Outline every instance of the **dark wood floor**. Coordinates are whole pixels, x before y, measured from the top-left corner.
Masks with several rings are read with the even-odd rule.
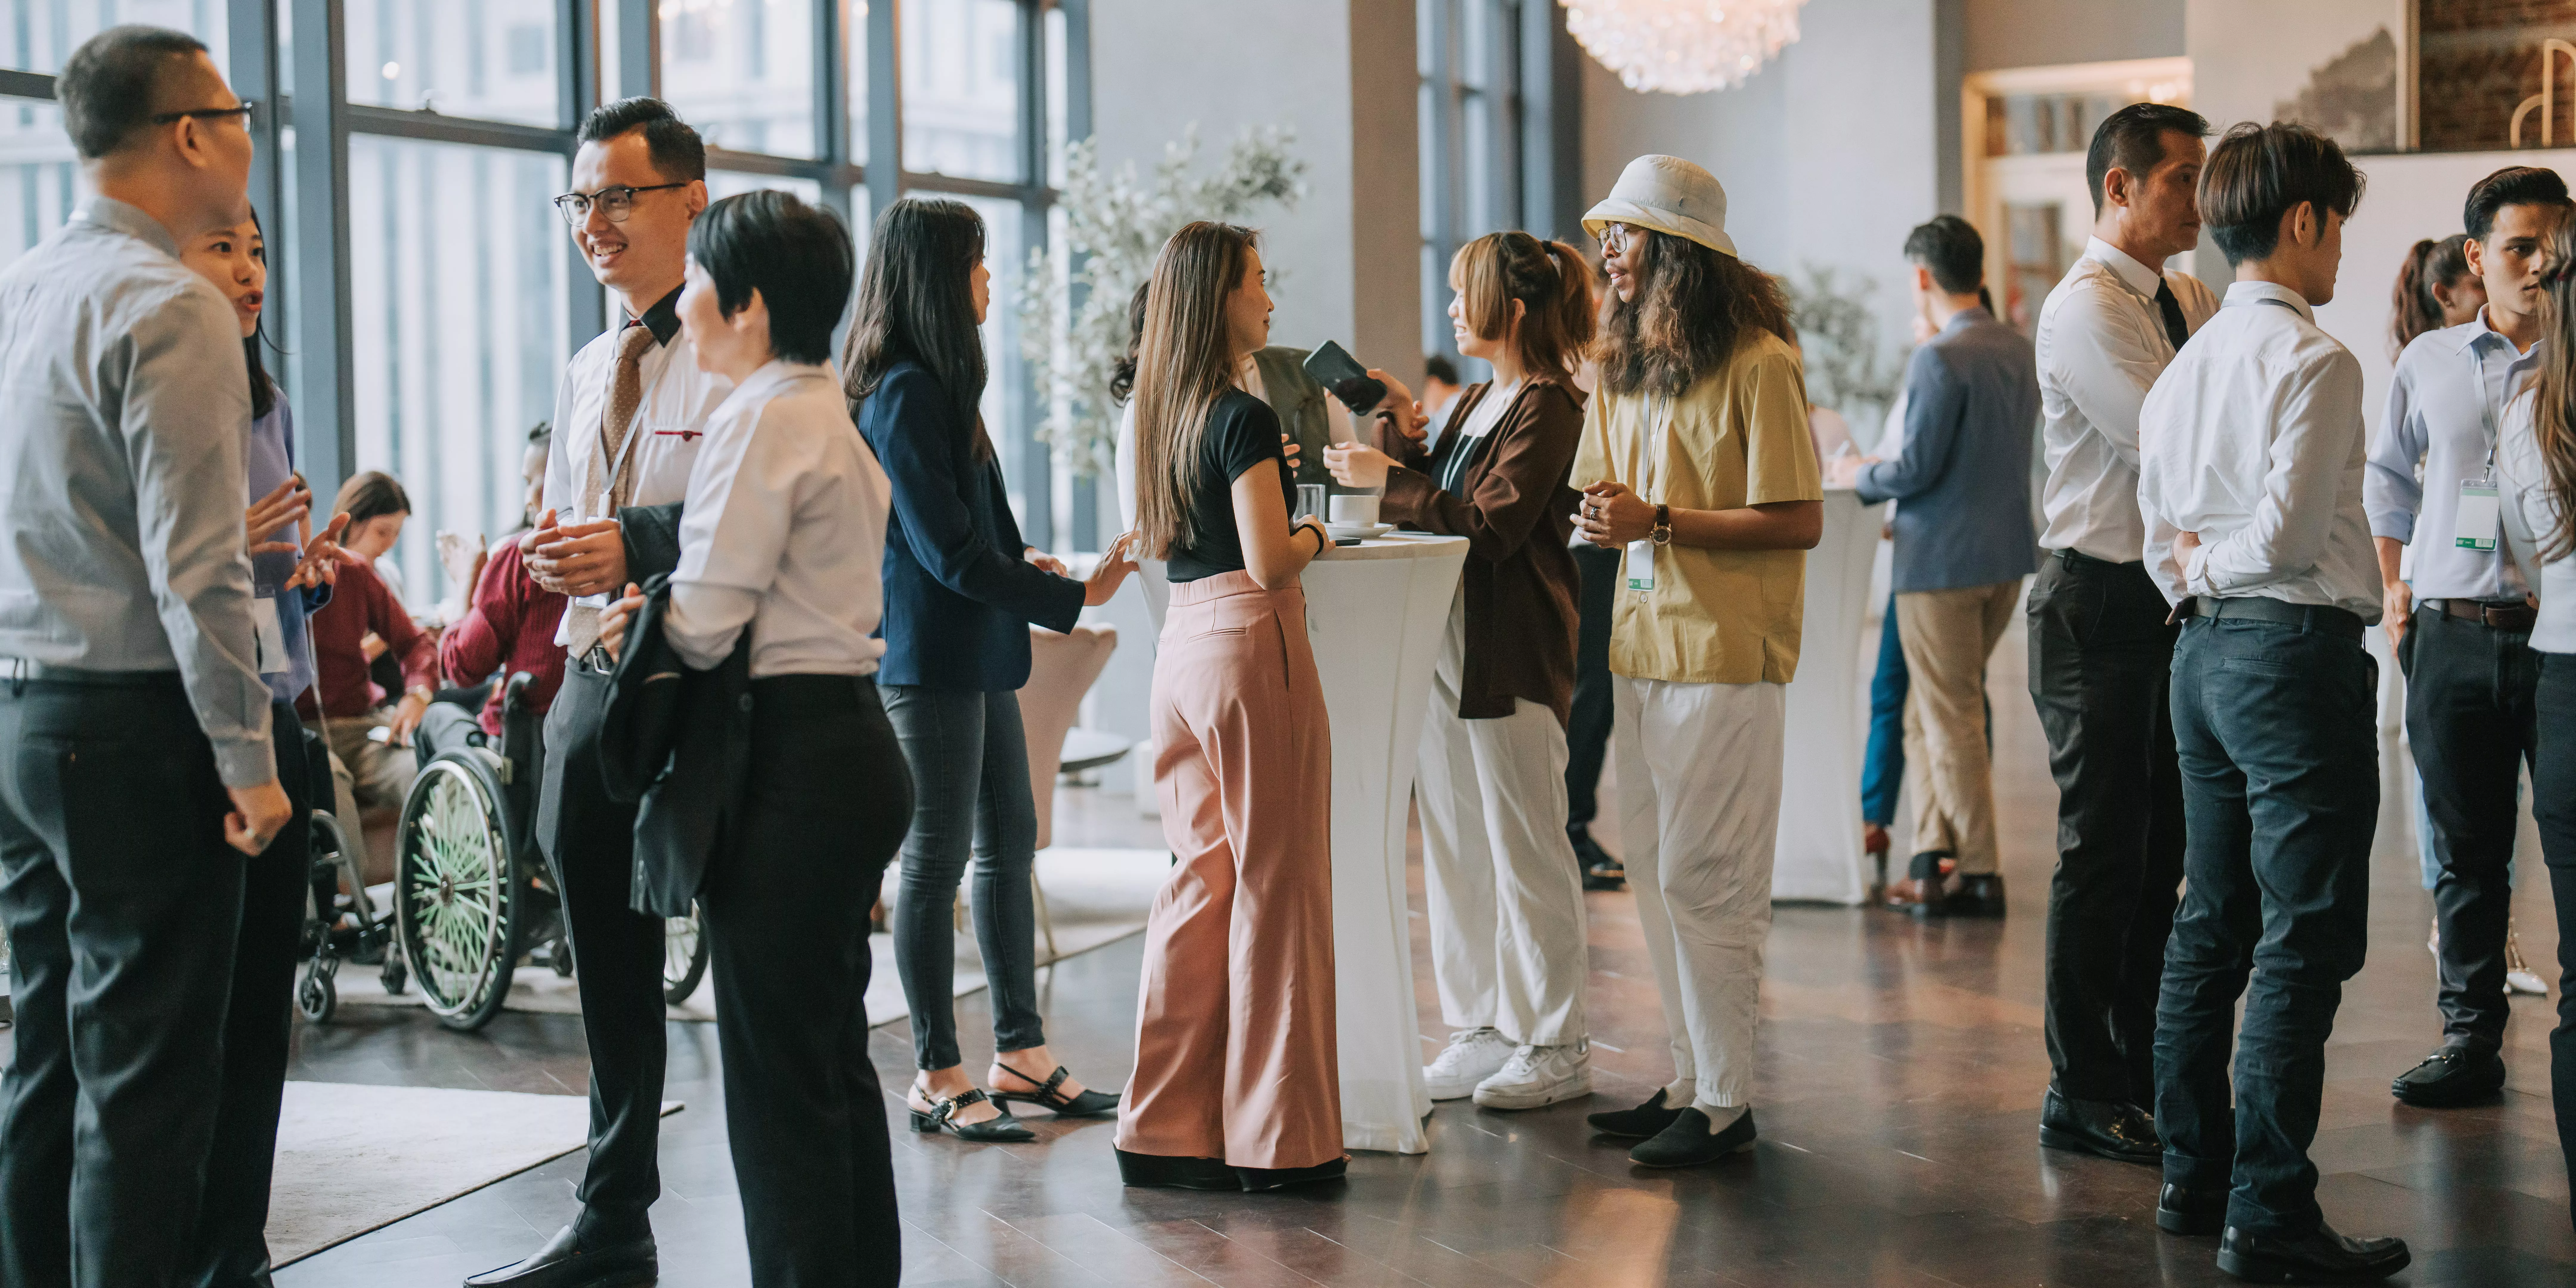
[[[1771,941],[1757,1107],[1764,1138],[1754,1153],[1683,1174],[1640,1171],[1582,1125],[1585,1110],[1635,1101],[1670,1075],[1653,984],[1626,894],[1591,895],[1595,1102],[1515,1115],[1442,1104],[1427,1156],[1357,1155],[1347,1185],[1262,1197],[1123,1190],[1116,1181],[1109,1123],[1058,1126],[1038,1115],[1039,1144],[1003,1148],[912,1136],[890,1098],[911,1285],[1458,1285],[2193,1285],[2218,1283],[2213,1240],[2164,1237],[2151,1223],[2157,1174],[2148,1169],[2049,1153],[2035,1146],[2035,1114],[2048,1077],[2040,1030],[2042,917],[2054,802],[2016,656],[2016,634],[1995,666],[1999,784],[2013,913],[2004,923],[1921,924],[1876,911],[1783,906]],[[2416,1251],[2405,1285],[2576,1284],[2576,1237],[2547,1094],[2548,999],[2516,998],[2509,1093],[2494,1106],[2436,1114],[2395,1107],[2385,1084],[2435,1043],[2426,920],[2404,815],[2390,790],[2378,849],[2369,966],[2347,992],[2331,1050],[2323,1126],[2315,1147],[2328,1217],[2347,1232],[2404,1235]],[[330,1028],[299,1031],[296,1078],[563,1092],[585,1087],[583,1044],[575,1018],[507,1014],[479,1036],[448,1035],[409,1010],[360,1011]],[[514,1258],[572,1216],[578,1153],[298,1263],[278,1275],[284,1285],[437,1286]],[[711,1027],[673,1024],[670,1095],[689,1107],[663,1124],[664,1199],[654,1212],[667,1285],[747,1284]],[[1051,1040],[1080,1074],[1112,1086],[1125,1075],[1140,943],[1133,939],[1055,967],[1046,986]],[[1076,797],[1065,840],[1135,844],[1153,835],[1104,801]],[[2547,962],[2556,942],[2545,891],[2533,880],[2518,901],[2525,951]],[[876,1064],[891,1087],[908,1077],[909,1042],[899,1026],[876,1034]],[[989,1058],[989,1024],[980,997],[959,1006],[971,1064]],[[1424,1034],[1442,1035],[1416,934]]]

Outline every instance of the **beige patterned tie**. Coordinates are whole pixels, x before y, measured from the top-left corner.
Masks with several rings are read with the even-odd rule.
[[[641,449],[619,458],[642,400],[641,356],[656,342],[651,328],[639,322],[632,322],[621,335],[601,424],[602,463],[617,463],[607,502],[611,515],[631,499],[636,462]],[[599,641],[601,609],[575,602],[566,608],[569,655],[576,660],[586,657]]]

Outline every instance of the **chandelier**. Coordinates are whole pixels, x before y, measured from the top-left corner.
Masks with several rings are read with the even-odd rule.
[[[1567,29],[1592,57],[1616,74],[1631,91],[1686,94],[1723,89],[1739,84],[1799,36],[1797,11],[1805,0],[1560,0],[1567,11]]]

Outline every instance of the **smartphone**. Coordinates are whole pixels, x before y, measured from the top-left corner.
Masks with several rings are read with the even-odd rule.
[[[1375,409],[1387,396],[1388,391],[1385,385],[1367,374],[1367,370],[1337,342],[1328,340],[1305,358],[1303,369],[1322,386],[1329,390],[1356,415],[1364,416]]]

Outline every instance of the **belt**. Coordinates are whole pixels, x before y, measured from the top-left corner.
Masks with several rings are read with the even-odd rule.
[[[2520,601],[2493,603],[2462,599],[2445,599],[2440,602],[2440,611],[2444,616],[2481,625],[2491,629],[2513,633],[2529,634],[2536,626],[2537,610]]]
[[[0,658],[0,679],[77,685],[100,688],[139,689],[182,688],[178,671],[100,671],[63,666],[22,658]]]
[[[2187,617],[2255,621],[2292,626],[2327,634],[2358,644],[2364,639],[2366,624],[2356,613],[2329,606],[2299,604],[2263,597],[2216,598],[2192,595],[2177,605],[2169,621],[2178,622]]]
[[[2098,568],[2108,570],[2131,569],[2143,569],[2143,561],[2111,561],[2088,555],[2071,548],[2052,552],[2061,564],[2068,567]]]

